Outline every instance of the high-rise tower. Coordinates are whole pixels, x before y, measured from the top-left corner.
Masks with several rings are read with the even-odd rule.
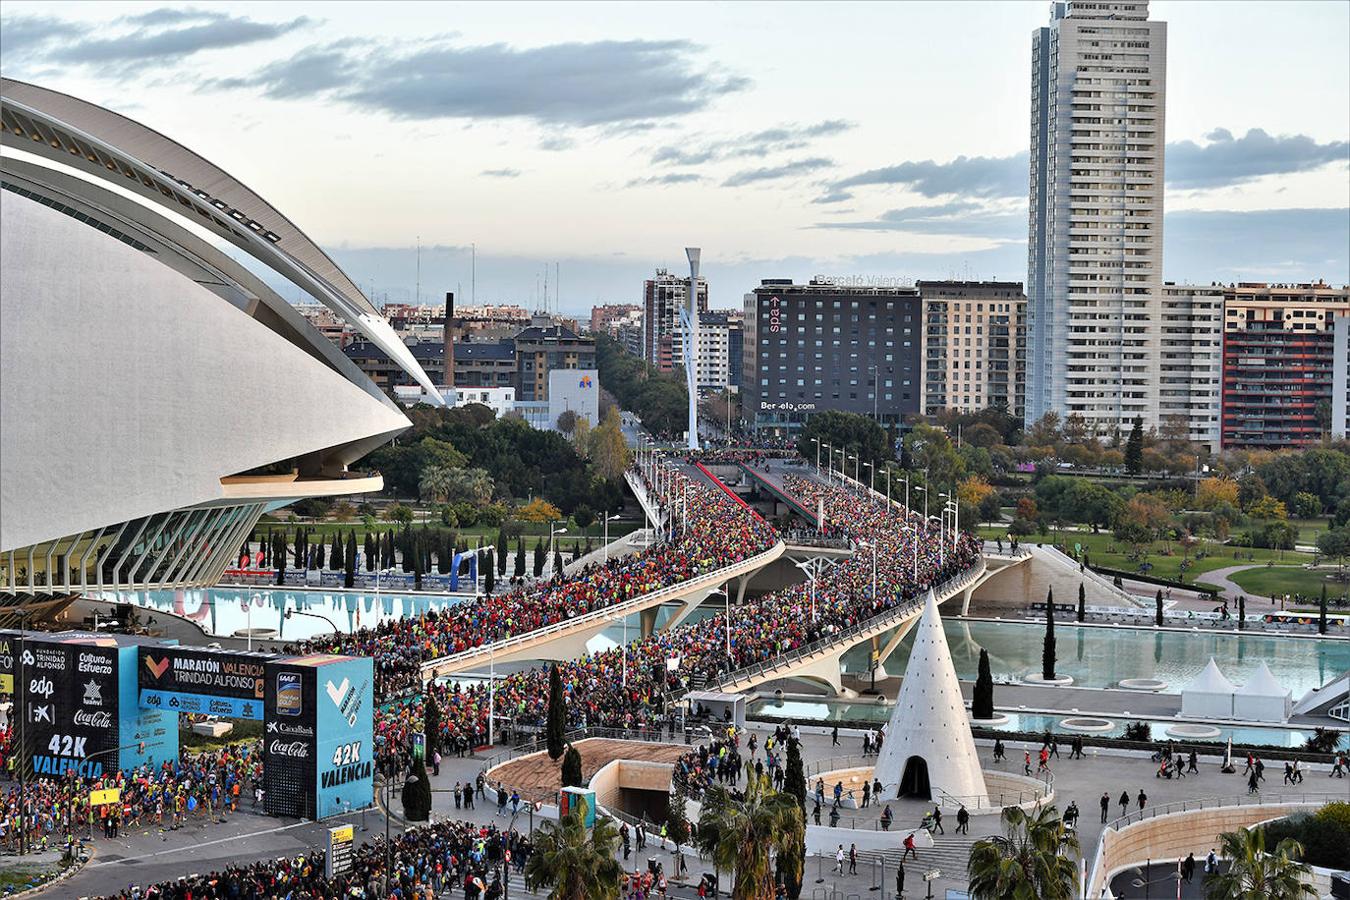
[[[1148,20],[1147,0],[1071,0],[1052,3],[1051,24],[1034,33],[1030,163],[1029,272],[1027,284],[1029,357],[1026,414],[1028,423],[1053,410],[1063,417],[1077,413],[1098,433],[1127,429],[1137,415],[1147,427],[1159,424],[1159,368],[1162,277],[1166,54],[1166,23]]]

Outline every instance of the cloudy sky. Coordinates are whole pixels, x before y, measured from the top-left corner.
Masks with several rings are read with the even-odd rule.
[[[469,244],[477,243],[477,300],[541,306],[544,270],[565,311],[637,298],[642,278],[656,266],[682,267],[684,245],[701,245],[715,305],[732,306],[761,278],[824,275],[1024,278],[1031,31],[1047,21],[1046,2],[659,4],[204,3],[194,6],[6,1],[0,35],[2,72],[112,107],[198,150],[268,198],[331,252],[375,299],[412,300],[420,239],[422,300],[470,287]],[[1173,280],[1350,280],[1350,2],[1155,2],[1151,17],[1169,22],[1165,276]]]

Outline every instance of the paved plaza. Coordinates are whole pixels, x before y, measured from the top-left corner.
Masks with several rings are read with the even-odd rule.
[[[327,826],[352,820],[367,840],[384,831],[385,815],[377,809],[317,824],[279,820],[244,811],[223,823],[195,823],[176,832],[142,829],[113,840],[97,837],[95,856],[80,874],[47,890],[49,896],[77,897],[216,868],[232,863],[302,854],[321,848]],[[1060,758],[1050,760],[1055,782],[1054,804],[1062,811],[1074,801],[1082,812],[1077,828],[1088,867],[1102,828],[1099,799],[1104,791],[1110,795],[1109,819],[1120,815],[1119,794],[1128,792],[1130,812],[1136,810],[1141,789],[1149,806],[1192,800],[1242,796],[1247,790],[1244,776],[1220,774],[1217,757],[1201,756],[1199,773],[1178,781],[1155,778],[1156,765],[1145,754],[1121,755],[1087,748],[1084,760],[1068,760],[1068,746],[1062,745]],[[904,835],[917,827],[931,805],[912,800],[892,800],[894,850],[861,854],[857,875],[835,873],[833,856],[810,858],[802,897],[829,900],[834,890],[842,900],[855,895],[894,900],[895,867]],[[924,897],[921,873],[936,867],[943,875],[934,881],[934,896],[965,889],[964,864],[971,842],[999,831],[998,814],[973,814],[968,836],[956,835],[954,811],[947,810],[933,849],[920,849],[918,859],[907,862],[905,897]],[[443,757],[440,776],[433,778],[433,816],[529,829],[542,821],[526,814],[498,816],[491,792],[471,810],[455,809],[449,790],[457,782],[474,779],[481,770],[484,757]],[[1307,766],[1305,784],[1293,789],[1280,785],[1281,765],[1269,766],[1262,795],[1271,798],[1340,791],[1350,798],[1350,781],[1329,778],[1326,764]],[[842,734],[836,747],[828,734],[803,734],[803,758],[808,770],[833,757],[851,757],[861,754],[861,737]],[[981,741],[978,754],[987,770],[1020,773],[1026,748],[1035,756],[1040,747],[1008,742],[1006,762],[993,763],[991,746]],[[857,810],[841,809],[841,825],[877,831],[882,806]],[[644,852],[634,849],[627,868],[643,867],[651,856],[673,871],[672,853],[658,848],[653,839]],[[712,870],[691,850],[686,850],[687,869],[696,885],[699,873]],[[634,756],[665,757],[670,751],[640,747]],[[832,786],[827,784],[823,821],[828,822]],[[513,880],[511,896],[534,896]],[[770,729],[752,724],[761,746]],[[841,827],[838,842],[848,849],[851,834]],[[672,897],[693,896],[692,889],[673,889]],[[395,818],[389,825],[395,833],[401,826]],[[813,793],[815,778],[811,777],[807,789]],[[393,810],[402,811],[397,797]]]

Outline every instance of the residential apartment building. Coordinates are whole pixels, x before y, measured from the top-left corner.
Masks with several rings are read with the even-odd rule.
[[[1026,419],[1031,422],[1050,411],[1081,414],[1098,433],[1127,431],[1137,416],[1149,427],[1160,423],[1159,376],[1163,235],[1163,185],[1167,24],[1148,20],[1147,0],[1071,0],[1052,4],[1051,23],[1033,35],[1029,237],[1027,282],[1029,359]]]
[[[688,278],[672,274],[667,269],[657,269],[654,277],[644,282],[642,352],[641,356],[663,373],[669,373],[677,366],[683,366],[684,342],[684,330],[681,324],[680,310],[688,306]],[[699,278],[697,285],[697,303],[700,315],[708,310],[708,287],[705,279]]]
[[[1333,437],[1344,439],[1350,437],[1350,316],[1342,316],[1335,319],[1333,350],[1333,384],[1331,429]]]
[[[720,391],[725,389],[729,382],[730,347],[729,342],[730,327],[727,312],[716,310],[700,315],[696,364],[697,383],[700,391]]]
[[[728,385],[732,392],[737,392],[741,388],[743,380],[744,342],[744,313],[740,309],[726,312],[727,317],[728,377]]]
[[[553,323],[546,317],[536,316],[533,323],[515,336],[514,341],[517,370],[517,401],[549,401],[549,376],[552,371],[563,369],[595,370],[596,366],[595,338],[581,336],[568,327]]]
[[[1325,432],[1334,429],[1338,321],[1350,316],[1350,287],[1334,288],[1320,282],[1313,284],[1285,284],[1241,283],[1225,291],[1221,439],[1223,448],[1288,449],[1316,444]],[[1339,356],[1343,369],[1345,354]]]
[[[1026,347],[1026,299],[1021,282],[918,281],[917,287],[924,306],[923,385],[923,412],[930,416],[948,409],[971,412],[998,406],[1020,419],[1024,416]]]
[[[1224,308],[1227,290],[1223,285],[1177,285],[1168,283],[1163,286],[1161,308],[1159,400],[1160,424],[1165,429],[1184,426],[1189,440],[1213,451],[1219,449],[1221,440],[1220,417],[1222,382]]]
[[[883,424],[896,424],[921,411],[922,363],[922,302],[917,288],[841,285],[821,280],[798,285],[789,279],[767,279],[744,298],[743,416],[753,430],[796,431],[813,412],[830,409],[870,415]]]
[[[592,307],[589,331],[592,335],[602,333],[614,335],[619,325],[634,319],[641,322],[642,308],[635,304],[606,304]]]

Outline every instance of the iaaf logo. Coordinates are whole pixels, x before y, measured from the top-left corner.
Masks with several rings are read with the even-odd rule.
[[[266,725],[266,729],[269,734],[277,734],[312,737],[314,734],[314,729],[306,725],[282,723],[275,721],[269,721]]]
[[[107,729],[111,727],[113,723],[110,713],[104,710],[93,711],[79,710],[74,714],[73,721],[74,725],[92,728]]]
[[[309,744],[304,741],[283,742],[275,738],[269,745],[268,750],[269,755],[297,758],[307,758],[309,754]]]

